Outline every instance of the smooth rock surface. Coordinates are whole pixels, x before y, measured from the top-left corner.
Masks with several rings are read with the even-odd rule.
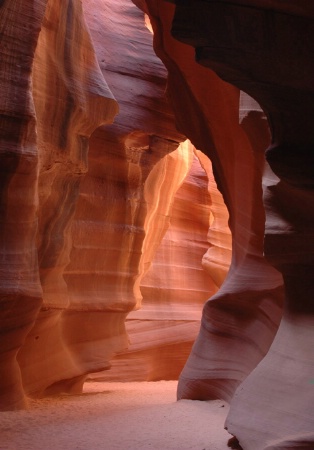
[[[0,2],[0,82],[0,155],[1,159],[0,222],[0,410],[25,408],[27,397],[81,392],[87,375],[108,369],[113,355],[119,351],[111,377],[155,380],[179,377],[178,399],[223,399],[232,402],[226,425],[244,450],[313,448],[313,437],[313,312],[313,253],[314,118],[313,7],[310,2],[287,0],[182,1],[146,0],[35,0],[30,3],[15,0]]]
[[[314,141],[313,127],[314,69],[312,55],[314,45],[313,36],[313,7],[311,3],[290,1],[285,2],[252,0],[240,1],[231,2],[206,2],[178,1],[172,31],[176,38],[195,47],[197,62],[214,71],[221,77],[254,97],[263,107],[271,127],[272,141],[266,152],[266,158],[269,165],[263,177],[264,201],[266,216],[264,251],[267,259],[283,276],[285,292],[283,316],[276,336],[265,357],[238,388],[232,400],[230,412],[226,422],[229,432],[235,435],[244,449],[285,448],[314,448],[313,433],[313,395],[312,378],[314,367],[312,346],[314,326],[313,308],[313,207],[313,189],[314,173],[313,169]],[[244,342],[238,350],[246,348]]]
[[[178,158],[175,151],[155,166],[161,172],[161,165],[168,159],[164,182],[155,194],[148,183],[147,192],[164,202],[166,198],[170,203],[165,214],[169,220],[169,226],[155,254],[149,269],[141,282],[140,289],[143,296],[142,305],[140,309],[129,314],[125,322],[130,344],[126,353],[122,352],[113,360],[111,369],[100,375],[92,375],[98,379],[124,381],[126,376],[131,380],[148,381],[163,379],[177,379],[183,368],[199,329],[202,308],[206,300],[218,290],[218,286],[213,282],[211,269],[217,271],[217,265],[213,268],[207,258],[208,248],[216,245],[215,251],[220,254],[223,263],[219,266],[219,277],[224,279],[230,263],[230,249],[225,249],[226,239],[220,240],[224,222],[224,234],[228,237],[228,214],[213,177],[210,161],[201,152],[195,152],[185,178],[171,195],[165,192],[174,182],[173,174],[176,170],[173,164],[178,165]]]
[[[270,140],[266,119],[259,105],[237,89],[221,80],[214,72],[196,63],[193,49],[173,38],[171,32],[175,9],[174,5],[163,1],[138,1],[135,3],[149,13],[154,31],[154,43],[156,52],[163,61],[169,72],[167,92],[176,115],[177,124],[197,148],[210,157],[217,185],[222,194],[229,213],[229,224],[232,236],[232,258],[229,272],[219,291],[206,303],[203,312],[200,332],[181,375],[178,388],[178,397],[199,399],[218,398],[231,399],[237,387],[265,356],[275,336],[282,313],[282,277],[264,258],[263,249],[265,215],[262,200],[262,176],[265,163],[264,151]],[[219,279],[219,268],[223,259],[213,246],[206,258],[213,270],[213,279]],[[192,4],[188,12],[191,18],[198,14]],[[224,235],[224,225],[219,233],[221,242]],[[185,17],[192,30],[194,22]],[[184,34],[186,25],[185,21],[180,24]],[[199,2],[205,7],[207,2]]]
[[[167,71],[152,49],[153,38],[147,18],[131,1],[92,0],[36,1],[31,7],[14,0],[0,5],[1,53],[1,90],[0,109],[2,179],[1,192],[1,278],[0,409],[22,408],[26,405],[25,396],[80,392],[88,374],[109,369],[112,356],[129,345],[124,321],[130,311],[142,307],[141,283],[171,222],[175,194],[190,171],[196,150],[176,128],[174,115],[166,98]],[[179,256],[189,273],[179,271],[162,284],[164,293],[175,292],[182,280],[191,277],[191,285],[185,289],[195,292],[190,298],[183,289],[178,300],[174,294],[160,323],[161,309],[155,308],[153,329],[144,331],[144,353],[131,369],[124,368],[123,379],[141,374],[149,348],[154,347],[148,369],[154,379],[178,377],[199,327],[199,312],[203,303],[215,290],[211,275],[206,276],[201,261],[209,245],[207,235],[210,214],[217,206],[208,193],[207,178],[199,167],[192,192],[185,201],[193,206],[193,224],[202,230],[183,239]],[[215,268],[215,277],[224,278],[229,265],[230,247],[222,244],[218,225],[213,231],[216,251],[221,257]],[[223,201],[219,198],[225,241],[230,241]],[[185,218],[181,217],[175,228],[180,241],[185,232]],[[163,368],[158,369],[160,349],[165,347]],[[179,309],[188,301],[192,317]],[[174,337],[181,319],[184,325],[179,339]],[[147,320],[139,318],[139,328],[147,326]],[[178,366],[168,364],[169,358],[177,360]],[[166,344],[175,339],[171,352]],[[171,309],[179,311],[174,321]]]

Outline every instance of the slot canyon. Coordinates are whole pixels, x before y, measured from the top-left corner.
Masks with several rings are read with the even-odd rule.
[[[314,2],[301,0],[0,0],[0,170],[0,449],[35,449],[32,446],[2,446],[2,417],[10,424],[14,414],[32,411],[32,402],[56,399],[80,395],[88,383],[138,383],[175,382],[177,403],[229,405],[223,425],[225,447],[205,447],[209,450],[232,448],[255,450],[314,449]],[[150,444],[142,449],[191,449],[176,436],[172,444]],[[212,420],[201,406],[202,428]],[[135,446],[108,446],[103,449],[139,449]],[[94,449],[85,445],[60,448]]]

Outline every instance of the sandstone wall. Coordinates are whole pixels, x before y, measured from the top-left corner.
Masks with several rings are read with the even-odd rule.
[[[171,34],[175,7],[168,2],[144,1],[136,4],[149,13],[154,30],[154,49],[169,71],[168,94],[176,115],[177,126],[186,134],[196,147],[210,157],[218,187],[222,194],[230,216],[229,224],[232,235],[232,263],[226,279],[219,290],[204,307],[200,332],[180,378],[178,390],[179,398],[205,399],[218,397],[230,400],[237,387],[265,356],[273,340],[279,324],[282,312],[282,280],[280,274],[268,264],[263,255],[264,223],[265,218],[262,200],[262,176],[264,165],[264,150],[270,139],[266,120],[260,108],[256,110],[249,104],[245,107],[245,102],[250,102],[249,97],[243,96],[242,111],[239,115],[240,91],[222,80],[212,71],[196,63],[194,55],[194,49],[174,39]],[[192,21],[186,16],[181,30],[188,26],[193,27],[195,10],[192,6],[189,11]],[[214,267],[217,254],[209,252],[208,257]]]
[[[172,215],[180,215],[173,207],[175,194],[192,168],[194,149],[190,144],[180,145],[186,138],[176,128],[173,114],[165,96],[167,71],[153,52],[151,31],[143,13],[130,1],[71,0],[61,1],[37,1],[25,5],[18,1],[6,1],[1,4],[0,26],[3,37],[1,49],[1,157],[3,173],[1,191],[1,279],[0,410],[24,407],[26,397],[67,392],[79,392],[88,373],[102,371],[110,366],[109,359],[129,345],[124,323],[128,313],[142,304],[142,281],[171,222]],[[201,233],[193,233],[184,243],[185,216],[174,227],[182,242],[179,258],[184,270],[177,270],[175,279],[164,281],[163,290],[178,309],[181,302],[199,310],[218,282],[206,277],[200,261],[208,246],[206,237],[210,216],[216,207],[207,190],[207,177],[197,174],[195,191],[185,201],[193,205],[193,226],[201,227]],[[165,347],[175,334],[176,321],[169,322],[166,330],[149,330],[144,342],[150,347],[155,332],[158,337],[147,371],[151,378],[178,376],[197,331],[199,316],[192,315],[185,332],[165,356],[162,368],[157,348]],[[226,257],[220,271],[222,278],[228,269],[229,248],[216,230],[216,250]],[[191,282],[178,297],[169,295],[186,277],[189,263]],[[132,370],[138,374],[146,357],[146,349],[142,360],[137,361],[130,372],[124,368],[124,379],[130,379]],[[167,360],[172,355],[178,358],[178,366],[169,366]],[[156,304],[153,316],[158,327],[160,312]],[[147,287],[148,310],[152,294]],[[146,318],[136,320],[145,328]],[[183,356],[176,352],[184,346]],[[191,252],[183,256],[184,247]],[[196,266],[188,262],[192,256]],[[195,239],[195,248],[189,241]],[[223,210],[224,223],[227,216]]]
[[[210,161],[204,155],[194,149],[185,142],[179,149],[165,157],[157,164],[148,179],[145,194],[147,199],[151,197],[163,204],[159,205],[160,213],[168,217],[169,227],[154,255],[151,263],[145,262],[148,269],[140,284],[140,289],[143,296],[141,308],[128,314],[126,325],[129,338],[129,349],[113,359],[111,369],[105,373],[92,376],[98,379],[123,381],[127,378],[139,381],[150,381],[162,379],[177,379],[183,368],[199,329],[202,309],[206,300],[216,292],[220,281],[216,275],[218,265],[211,265],[207,258],[206,252],[214,247],[220,255],[219,275],[224,279],[229,268],[231,248],[230,232],[227,224],[228,214],[213,177]],[[173,176],[178,169],[179,158],[177,154],[180,150],[185,157],[189,154],[189,163],[184,174],[185,178],[175,180]],[[157,175],[163,177],[163,183],[151,183]],[[157,222],[149,219],[151,227]]]
[[[226,425],[229,431],[236,435],[243,449],[286,448],[310,448],[314,446],[313,435],[313,392],[311,388],[314,363],[311,347],[313,329],[313,207],[313,135],[313,60],[311,56],[313,49],[313,5],[308,2],[240,0],[231,3],[224,0],[220,2],[177,1],[176,11],[172,27],[172,35],[181,41],[195,47],[195,57],[199,63],[208,68],[207,79],[212,78],[212,69],[222,78],[254,97],[262,106],[267,116],[271,132],[271,143],[266,152],[267,165],[263,177],[264,203],[266,214],[264,249],[266,258],[283,276],[285,290],[283,316],[277,333],[266,355],[237,389],[232,399],[230,412]],[[189,363],[179,385],[179,393],[193,397],[193,391],[190,387],[198,383],[197,378],[201,378],[201,369],[192,376],[198,358],[194,356],[193,365]],[[250,308],[243,304],[241,315],[255,334],[255,345],[263,334],[258,328],[252,302]],[[207,352],[210,345],[201,333],[193,354]],[[236,353],[249,355],[247,333]],[[268,319],[278,324],[278,316],[268,300]],[[214,319],[204,314],[203,319],[204,329],[209,329]],[[209,397],[210,393],[206,386],[201,386],[197,396]],[[238,312],[235,307],[229,307],[235,325],[238,321]],[[256,273],[257,266],[251,265],[249,271]],[[208,107],[207,102],[201,109],[205,111]],[[207,338],[213,342],[213,337],[208,333]],[[224,311],[227,302],[219,308]],[[230,273],[236,268],[236,264],[231,267]],[[257,270],[262,277],[267,274]],[[230,345],[224,349],[229,354]],[[246,365],[241,361],[241,371]],[[215,317],[221,321],[221,314]],[[262,166],[261,159],[257,168]],[[224,155],[220,152],[221,161]]]
[[[69,303],[62,273],[69,261],[70,228],[81,178],[86,171],[87,163],[88,137],[102,123],[111,122],[117,111],[116,103],[100,71],[78,2],[34,2],[30,5],[17,2],[3,2],[1,6],[1,29],[3,37],[1,49],[1,77],[3,77],[1,105],[1,153],[4,183],[1,190],[2,205],[1,258],[4,264],[1,273],[1,336],[1,409],[22,407],[25,403],[24,392],[39,392],[54,381],[83,374],[82,369],[78,367],[64,338],[61,321],[62,311]]]
[[[313,7],[306,2],[245,0],[212,2],[148,0],[103,0],[35,0],[27,4],[18,0],[0,3],[1,57],[0,129],[1,133],[1,220],[0,409],[24,408],[27,396],[80,391],[88,373],[106,370],[117,351],[111,378],[148,379],[176,378],[191,350],[179,379],[178,398],[203,399],[222,398],[232,402],[226,425],[244,449],[313,447],[313,359],[312,344],[313,322],[313,70]],[[128,313],[129,351],[125,322]],[[199,323],[203,301],[214,294],[206,303]],[[193,144],[180,144],[188,137]],[[214,178],[207,156],[212,160]],[[199,334],[191,349],[200,324]]]
[[[33,323],[41,303],[41,288],[38,275],[36,244],[38,193],[37,187],[38,153],[36,146],[35,115],[33,100],[30,92],[32,65],[41,22],[44,14],[44,4],[39,1],[36,10],[29,11],[27,6],[21,2],[1,4],[1,32],[2,36],[0,68],[1,84],[1,120],[0,124],[1,136],[1,256],[1,317],[0,321],[1,335],[1,357],[0,374],[1,382],[0,393],[4,403],[10,407],[21,407],[24,403],[23,389],[18,365],[16,361],[16,355]],[[18,310],[13,306],[20,305]],[[25,28],[25,19],[28,24]]]

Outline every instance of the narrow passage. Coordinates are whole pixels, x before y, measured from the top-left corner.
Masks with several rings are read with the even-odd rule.
[[[67,395],[30,401],[30,408],[25,411],[13,411],[1,413],[0,430],[0,450],[6,450],[205,450],[228,450],[227,443],[230,436],[224,429],[224,421],[228,411],[228,405],[220,400],[205,402],[186,400],[176,401],[176,381],[160,381],[158,382],[132,382],[128,383],[94,382],[85,382],[83,394],[72,396]]]

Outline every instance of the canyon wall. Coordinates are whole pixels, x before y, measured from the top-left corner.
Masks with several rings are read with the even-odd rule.
[[[313,320],[313,63],[314,8],[305,0],[283,2],[276,0],[195,1],[135,0],[31,0],[0,1],[0,73],[2,90],[0,94],[1,216],[0,410],[26,407],[27,397],[80,391],[89,373],[100,373],[106,379],[168,380],[179,376],[178,398],[201,399],[222,398],[232,403],[226,425],[244,449],[313,448],[313,390],[314,364],[312,348]]]
[[[227,224],[228,214],[214,182],[210,164],[177,130],[173,113],[165,96],[167,71],[153,51],[150,24],[144,14],[131,1],[34,1],[27,6],[18,1],[3,2],[0,7],[1,41],[1,159],[2,163],[1,210],[1,279],[0,410],[26,407],[27,397],[79,392],[88,374],[108,369],[115,353],[120,352],[127,362],[117,370],[124,379],[154,379],[178,377],[198,331],[202,304],[217,288],[228,269],[230,257],[230,234]],[[209,247],[214,248],[219,259],[212,274],[208,261],[202,265],[202,259]],[[164,237],[165,252],[161,249],[141,292],[142,282]],[[142,348],[131,366],[127,361],[135,346]],[[175,263],[171,259],[176,241],[180,249]],[[129,312],[135,309],[134,316],[130,316],[126,333],[125,320]],[[171,276],[168,269],[173,263],[179,266]],[[163,272],[170,276],[158,287]],[[206,235],[210,224],[212,237]],[[172,235],[166,234],[170,225]]]
[[[160,161],[148,179],[146,195],[158,198],[164,203],[163,209],[169,218],[169,227],[155,253],[150,266],[141,282],[140,289],[143,296],[141,308],[130,313],[125,321],[130,343],[127,352],[121,352],[112,361],[112,366],[110,370],[100,374],[93,374],[93,378],[105,380],[123,381],[127,378],[139,381],[154,381],[162,379],[177,379],[183,368],[199,329],[202,309],[205,301],[217,291],[221,281],[217,275],[219,266],[219,275],[224,279],[229,268],[231,249],[230,233],[227,222],[228,216],[222,197],[215,184],[210,161],[205,155],[195,150],[185,178],[178,188],[169,193],[169,189],[173,183],[173,174],[178,163],[177,149]],[[215,246],[221,258],[214,267],[207,260],[207,252]],[[158,191],[154,190],[151,182],[155,176],[163,174],[164,182],[156,184]],[[185,152],[192,147],[183,143],[182,148]],[[162,171],[166,163],[169,170]]]
[[[38,273],[36,243],[37,186],[38,154],[36,146],[35,115],[33,100],[30,93],[32,64],[41,22],[44,14],[44,5],[39,3],[37,8],[30,12],[22,1],[11,5],[1,4],[1,57],[0,61],[1,91],[0,96],[1,119],[0,123],[1,143],[1,234],[1,268],[0,272],[1,306],[0,326],[1,334],[0,376],[1,380],[0,394],[3,404],[11,406],[21,407],[24,403],[23,388],[16,358],[17,353],[32,326],[41,303],[41,289]],[[25,17],[27,17],[29,25],[25,28]],[[19,306],[18,311],[14,307],[18,302]]]
[[[230,216],[229,223],[232,235],[232,258],[229,272],[219,291],[204,306],[200,332],[179,380],[178,397],[196,399],[223,398],[230,401],[237,387],[266,355],[277,331],[282,313],[282,277],[264,258],[263,249],[265,215],[262,199],[262,176],[265,164],[264,150],[269,143],[270,138],[266,119],[260,107],[237,88],[224,82],[212,71],[196,63],[193,48],[172,38],[171,31],[175,8],[171,3],[151,1],[143,2],[138,1],[137,5],[149,14],[154,30],[154,49],[169,71],[167,92],[175,112],[178,128],[184,132],[197,148],[210,157],[218,187],[222,194]],[[215,260],[215,247],[207,253],[207,261]]]
[[[286,448],[314,448],[313,427],[313,378],[314,364],[312,347],[313,333],[313,182],[314,178],[313,94],[313,46],[314,8],[309,2],[244,0],[228,1],[176,1],[173,22],[168,28],[177,40],[194,48],[193,55],[198,64],[202,65],[207,83],[202,92],[212,96],[212,70],[221,78],[247,93],[258,101],[267,116],[271,132],[271,142],[266,152],[267,162],[263,176],[263,191],[266,219],[264,243],[257,238],[264,233],[253,233],[255,243],[266,258],[283,276],[285,294],[282,320],[275,336],[280,316],[273,301],[273,292],[263,292],[267,275],[254,264],[247,265],[246,276],[251,272],[252,279],[239,278],[237,271],[243,261],[236,261],[237,229],[243,221],[244,214],[235,221],[228,197],[224,195],[230,212],[234,243],[232,265],[226,282],[216,296],[207,303],[203,315],[201,332],[179,382],[178,397],[211,399],[213,395],[232,398],[230,411],[226,424],[228,431],[236,436],[243,449]],[[206,384],[202,380],[206,365],[200,357],[214,358],[217,345],[228,356],[236,370],[242,373],[243,381],[234,393],[235,383],[230,387],[230,361],[215,365],[220,376],[219,384],[214,378]],[[251,294],[249,302],[245,300],[245,294],[232,299],[237,281],[248,289],[251,282],[258,275],[260,279],[260,298]],[[156,14],[156,25],[165,35],[166,14],[155,8],[157,2],[150,2],[152,14]],[[260,158],[254,172],[261,174],[266,146],[252,146],[255,158]],[[273,324],[273,341],[268,333],[270,349],[262,348],[260,343],[266,341],[267,322]],[[219,165],[233,156],[230,150],[225,154],[218,148]],[[185,77],[189,85],[200,82],[195,72]],[[235,283],[227,301],[222,295],[231,281]],[[200,100],[198,106],[202,112],[208,111],[209,101]],[[233,128],[224,120],[226,134],[236,135]],[[184,123],[184,116],[179,126],[181,130],[191,129],[191,123]],[[164,3],[163,11],[173,11],[174,6]],[[161,55],[166,46],[165,39],[159,42]],[[228,184],[225,180],[220,186],[224,193]],[[239,148],[235,153],[240,160],[243,149]],[[224,326],[219,335],[216,330],[222,322]],[[235,349],[236,336],[242,337]],[[230,315],[229,327],[224,317]],[[254,201],[262,197],[255,192]],[[169,70],[176,55],[172,54]],[[220,180],[218,164],[215,172]],[[251,169],[255,166],[245,158]],[[255,353],[258,347],[261,352],[259,357]],[[174,88],[171,94],[176,102]],[[252,227],[257,211],[253,213]],[[235,337],[227,343],[226,338]],[[169,52],[164,58],[168,62]],[[263,318],[257,313],[263,311]]]
[[[118,110],[116,102],[102,76],[95,58],[89,35],[83,21],[79,3],[34,1],[31,5],[16,1],[1,3],[1,73],[2,85],[0,106],[1,110],[1,159],[3,172],[1,194],[1,366],[0,409],[14,409],[25,405],[25,392],[39,391],[51,383],[66,377],[81,375],[80,371],[75,365],[61,333],[61,317],[63,309],[69,304],[62,273],[68,263],[70,228],[81,178],[86,171],[88,139],[93,130],[101,124],[111,122]]]

